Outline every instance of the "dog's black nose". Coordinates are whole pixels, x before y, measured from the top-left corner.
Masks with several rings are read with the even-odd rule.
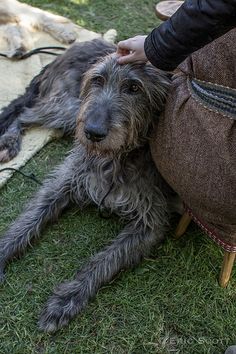
[[[84,133],[87,139],[93,142],[99,142],[105,139],[108,136],[110,117],[109,112],[104,105],[101,108],[96,105],[90,109],[89,108],[86,115],[85,113],[85,116]]]
[[[87,139],[92,141],[93,142],[99,142],[105,139],[105,138],[107,134],[106,132],[102,130],[94,129],[88,127],[84,129],[85,135]]]

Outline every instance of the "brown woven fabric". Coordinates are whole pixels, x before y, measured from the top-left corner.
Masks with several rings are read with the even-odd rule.
[[[224,113],[207,102],[202,101],[193,91],[191,83],[193,78],[213,84],[224,92],[224,87],[218,87],[214,84],[229,87],[228,92],[236,95],[236,29],[232,31],[195,53],[180,65],[174,76],[173,84],[168,97],[165,112],[161,117],[155,130],[151,144],[152,155],[158,169],[168,183],[180,196],[185,203],[189,212],[197,223],[219,244],[227,251],[236,252],[236,121],[227,109]]]

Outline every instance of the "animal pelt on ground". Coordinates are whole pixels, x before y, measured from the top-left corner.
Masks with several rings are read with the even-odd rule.
[[[74,132],[75,138],[74,147],[63,163],[46,179],[41,188],[26,207],[25,210],[9,228],[0,240],[0,280],[4,279],[4,269],[9,260],[25,251],[28,245],[42,234],[43,229],[47,224],[57,220],[59,216],[70,204],[75,203],[80,209],[90,204],[118,215],[125,224],[124,228],[112,242],[105,249],[94,255],[82,269],[78,270],[73,280],[68,280],[59,285],[54,291],[42,312],[39,322],[40,329],[51,332],[61,328],[82,311],[101,286],[109,282],[120,270],[137,265],[144,257],[149,255],[156,244],[163,240],[168,225],[170,212],[170,203],[173,193],[163,180],[156,169],[152,160],[149,145],[153,125],[163,109],[170,81],[169,76],[150,65],[132,64],[120,66],[112,54],[116,47],[98,40],[82,44],[75,44],[64,54],[43,70],[33,81],[24,95],[14,102],[2,114],[8,114],[8,124],[1,123],[1,133],[11,135],[18,125],[25,127],[34,124],[63,129],[66,134]],[[6,155],[13,150],[5,145]]]
[[[50,13],[15,0],[0,0],[0,25],[4,25],[4,35],[9,45],[9,50],[8,57],[20,57],[28,50],[32,48],[31,37],[31,32],[35,30],[43,31],[48,33],[57,40],[66,44],[70,44],[76,40],[76,34],[74,30],[74,24],[64,17],[56,15]]]

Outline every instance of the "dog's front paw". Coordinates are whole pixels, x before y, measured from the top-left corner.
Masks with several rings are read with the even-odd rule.
[[[70,307],[71,299],[62,298],[56,295],[52,295],[49,299],[41,315],[38,323],[41,330],[48,332],[54,332],[66,325],[67,325],[71,317],[70,316],[70,312],[68,312],[68,311]],[[73,308],[73,303],[72,306]]]
[[[0,162],[7,162],[14,158],[18,153],[20,149],[20,139],[18,134],[9,134],[7,133],[0,137]]]
[[[41,315],[38,323],[41,330],[48,332],[54,332],[68,324],[71,319],[84,307],[85,303],[80,295],[80,292],[78,288],[78,282],[74,281],[61,284],[55,291],[54,293],[49,299]]]

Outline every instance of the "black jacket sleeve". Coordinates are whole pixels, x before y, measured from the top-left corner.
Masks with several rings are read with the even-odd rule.
[[[186,0],[184,3],[171,18],[152,31],[146,38],[144,47],[147,58],[152,64],[160,69],[170,71],[176,68],[188,55],[204,46],[220,36],[224,34],[236,26],[236,0]]]

